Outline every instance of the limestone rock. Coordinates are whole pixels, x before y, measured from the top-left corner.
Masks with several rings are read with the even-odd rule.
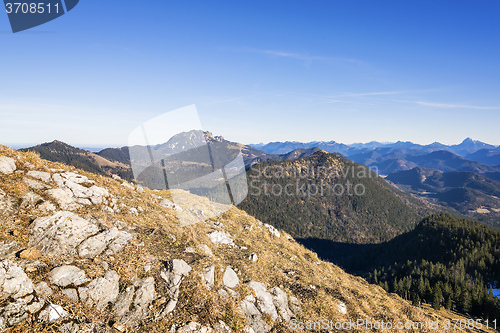
[[[121,185],[127,189],[131,190],[135,190],[134,186],[133,186],[130,184],[126,182],[123,182]]]
[[[120,293],[118,297],[116,302],[113,307],[113,314],[114,312],[116,318],[120,318],[126,314],[129,310],[133,300],[135,293],[135,288],[132,284],[131,286],[127,287],[124,291]]]
[[[17,264],[9,260],[5,260],[0,262],[0,302],[9,298],[17,299],[21,298],[32,293],[34,289],[34,286],[32,282],[22,269]]]
[[[52,181],[51,174],[47,172],[35,171],[28,171],[27,175],[31,177],[35,178],[44,182],[48,183]]]
[[[149,277],[142,280],[138,286],[136,290],[135,295],[133,302],[133,308],[130,312],[120,319],[120,323],[126,324],[128,326],[134,326],[138,324],[142,320],[146,319],[149,314],[149,307],[150,305],[156,297],[154,282],[155,282],[153,277]],[[118,312],[125,312],[125,307],[128,302],[127,295],[125,295],[121,306],[121,309],[117,308],[115,313]],[[130,302],[128,305],[130,306]]]
[[[223,231],[215,231],[211,233],[208,236],[213,243],[219,245],[226,245],[235,246],[234,242],[231,237],[227,232]]]
[[[22,246],[18,243],[14,241],[1,241],[0,244],[0,260],[8,259],[9,258],[14,257],[17,252],[21,250],[22,250]]]
[[[22,201],[20,207],[24,209],[33,209],[44,201],[42,197],[37,194],[32,192],[28,192],[22,197]]]
[[[255,332],[259,332],[266,333],[270,331],[269,325],[263,320],[262,315],[255,305],[255,298],[247,296],[245,299],[240,302],[240,309],[241,313],[245,316],[249,324]]]
[[[175,307],[177,303],[179,292],[180,285],[184,277],[188,275],[192,269],[186,262],[182,260],[174,259],[166,263],[166,268],[160,272],[160,276],[166,281],[170,301],[162,312],[162,316],[163,316],[171,312]]]
[[[55,268],[49,272],[49,280],[51,283],[61,287],[66,287],[70,285],[79,286],[91,280],[86,276],[84,271],[75,266],[65,265],[67,266],[62,266]]]
[[[271,225],[267,224],[264,224],[264,225],[272,235],[278,238],[280,238],[280,236],[281,236],[279,232],[276,228]]]
[[[229,326],[225,323],[223,321],[219,320],[214,326],[214,329],[216,333],[233,333],[233,332]]]
[[[91,282],[85,287],[80,287],[78,290],[81,299],[83,303],[87,306],[95,306],[99,310],[104,308],[110,303],[114,303],[118,296],[119,290],[119,275],[114,271],[107,271],[103,277],[95,279]]]
[[[4,156],[0,156],[0,173],[8,175],[13,173],[16,169],[16,167],[15,160],[11,158]]]
[[[341,314],[346,315],[347,313],[347,307],[345,303],[341,301],[339,301],[338,304],[338,309]]]
[[[302,313],[301,305],[299,300],[295,297],[291,296],[289,298],[289,307],[294,314],[297,315],[301,315]]]
[[[17,209],[17,205],[16,200],[7,195],[5,192],[0,189],[0,217],[5,216],[11,216]]]
[[[274,322],[278,318],[278,314],[274,305],[273,297],[267,290],[264,284],[259,282],[254,281],[250,281],[247,286],[253,290],[257,299],[257,304],[259,308],[262,312],[270,315]]]
[[[61,211],[51,216],[38,218],[33,222],[29,229],[29,246],[39,248],[45,255],[54,256],[75,255],[77,246],[86,239],[98,233],[98,227],[94,224],[84,219],[73,213],[65,211]]]
[[[213,265],[211,265],[205,268],[205,274],[203,275],[203,279],[207,288],[210,289],[214,287],[215,281],[215,266]]]
[[[177,330],[177,333],[212,333],[214,332],[212,328],[206,326],[202,326],[201,324],[195,322],[191,322]]]
[[[167,199],[163,199],[160,203],[160,206],[166,207],[167,208],[174,209],[179,212],[183,211],[182,210],[182,208],[178,205]]]
[[[32,189],[39,190],[49,189],[52,187],[39,181],[28,178],[23,178],[23,182],[29,187]]]
[[[78,253],[80,257],[87,258],[93,258],[101,254],[106,251],[106,254],[115,254],[121,251],[132,238],[131,234],[125,231],[120,231],[115,227],[105,230],[105,231],[94,236],[90,237],[81,243],[78,247]]]
[[[213,256],[213,253],[209,247],[205,244],[200,244],[198,247],[205,255],[210,257]]]
[[[273,296],[273,302],[278,312],[279,316],[284,322],[288,322],[294,317],[295,317],[294,313],[291,311],[288,305],[288,297],[286,293],[278,287],[273,287],[270,291]]]
[[[223,283],[226,287],[230,288],[234,288],[238,286],[239,282],[239,279],[237,275],[232,268],[228,266],[225,271],[224,275],[223,276]]]
[[[69,316],[69,313],[63,309],[60,305],[52,304],[48,304],[46,308],[41,311],[38,317],[38,320],[42,322],[46,322],[51,323],[65,318]]]
[[[62,189],[49,189],[51,190],[47,190],[47,194],[51,196],[54,199],[61,209],[72,210],[78,208],[78,204],[75,201],[72,196]]]
[[[78,294],[76,289],[72,288],[62,289],[61,293],[65,296],[70,300],[76,302],[80,301],[79,300]]]
[[[38,282],[34,287],[34,289],[36,293],[39,297],[44,298],[50,297],[53,293],[52,289],[50,288],[46,282]]]
[[[61,325],[59,329],[59,332],[64,333],[76,333],[83,332],[80,330],[80,326],[77,324],[72,322],[68,322]]]

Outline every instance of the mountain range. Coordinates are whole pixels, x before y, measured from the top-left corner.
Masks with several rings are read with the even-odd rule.
[[[332,153],[339,153],[345,156],[349,157],[353,155],[364,153],[380,148],[410,149],[415,151],[419,151],[423,153],[428,153],[439,150],[447,150],[464,157],[483,149],[492,150],[499,150],[500,146],[496,146],[468,138],[467,137],[462,143],[454,145],[445,145],[437,142],[427,145],[416,144],[408,141],[404,142],[400,141],[393,143],[383,143],[375,141],[364,143],[345,144],[332,141],[314,141],[305,143],[295,141],[277,142],[254,144],[250,145],[271,154],[285,154],[298,148],[306,149],[316,147]]]

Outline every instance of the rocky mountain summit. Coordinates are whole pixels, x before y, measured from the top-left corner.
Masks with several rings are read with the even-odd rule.
[[[334,265],[319,260],[316,254],[296,243],[292,237],[235,208],[203,223],[181,226],[176,218],[177,213],[187,209],[172,203],[169,191],[148,190],[115,177],[90,174],[65,165],[49,162],[32,153],[21,153],[0,145],[0,331],[16,332],[215,332],[219,333],[238,332],[254,333],[291,331],[290,322],[297,323],[299,332],[308,330],[306,324],[328,319],[331,324],[361,320],[395,322],[443,320],[451,314],[414,307],[394,294],[390,294],[360,278],[350,276]],[[333,326],[323,331],[335,331]],[[358,331],[369,331],[362,326]]]

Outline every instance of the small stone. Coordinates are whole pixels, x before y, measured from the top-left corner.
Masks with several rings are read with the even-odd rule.
[[[52,323],[69,316],[69,313],[63,309],[60,305],[53,304],[49,304],[46,308],[41,311],[38,317],[39,317],[39,321]]]
[[[0,173],[2,173],[8,175],[13,173],[16,169],[16,167],[15,160],[11,158],[4,156],[0,156]]]
[[[209,247],[205,244],[200,244],[198,247],[205,255],[210,257],[213,256],[213,253]]]
[[[249,256],[249,260],[253,262],[257,262],[258,260],[258,256],[254,253],[253,253]]]
[[[227,232],[223,231],[215,231],[211,233],[208,236],[213,243],[219,245],[224,245],[235,246],[234,242],[231,237]]]
[[[239,279],[237,275],[234,270],[230,267],[228,266],[225,271],[224,275],[223,276],[223,283],[226,287],[230,288],[234,288],[238,286],[239,282]]]
[[[130,208],[129,211],[130,215],[135,216],[133,217],[137,217],[139,214],[137,209],[135,208]]]
[[[47,183],[51,181],[51,174],[47,172],[35,171],[30,171],[26,174],[29,176],[37,179]]]
[[[133,186],[126,182],[123,182],[122,185],[124,187],[127,189],[131,190],[135,190],[134,186]]]
[[[87,277],[84,271],[75,266],[65,265],[67,266],[62,266],[55,268],[49,272],[49,280],[51,283],[61,287],[65,287],[71,285],[78,286],[90,281]]]
[[[79,301],[79,299],[78,295],[77,290],[72,288],[67,288],[69,289],[63,289],[61,292],[62,294],[72,301],[77,302]]]
[[[42,257],[42,252],[36,248],[32,247],[22,251],[19,255],[21,259],[29,259],[34,260],[39,258]]]
[[[186,253],[196,253],[196,250],[192,247],[188,247],[183,251]]]
[[[117,322],[115,322],[112,327],[118,331],[119,332],[125,332],[127,328],[124,325]],[[114,176],[116,176],[115,174]]]
[[[50,288],[46,282],[38,282],[34,287],[34,289],[37,295],[42,298],[46,298],[50,297],[53,293],[52,289]]]

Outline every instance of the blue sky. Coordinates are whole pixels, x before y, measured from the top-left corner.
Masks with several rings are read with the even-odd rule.
[[[150,1],[146,2],[81,0],[75,9],[58,19],[28,31],[12,35],[6,14],[0,15],[0,144],[34,144],[56,139],[80,146],[120,146],[126,144],[129,133],[140,124],[163,113],[195,103],[204,128],[233,141],[248,143],[293,140],[301,141],[328,140],[349,143],[355,142],[408,140],[420,143],[456,143],[468,136],[500,146],[500,19],[500,2],[491,0],[449,1],[260,1]]]

